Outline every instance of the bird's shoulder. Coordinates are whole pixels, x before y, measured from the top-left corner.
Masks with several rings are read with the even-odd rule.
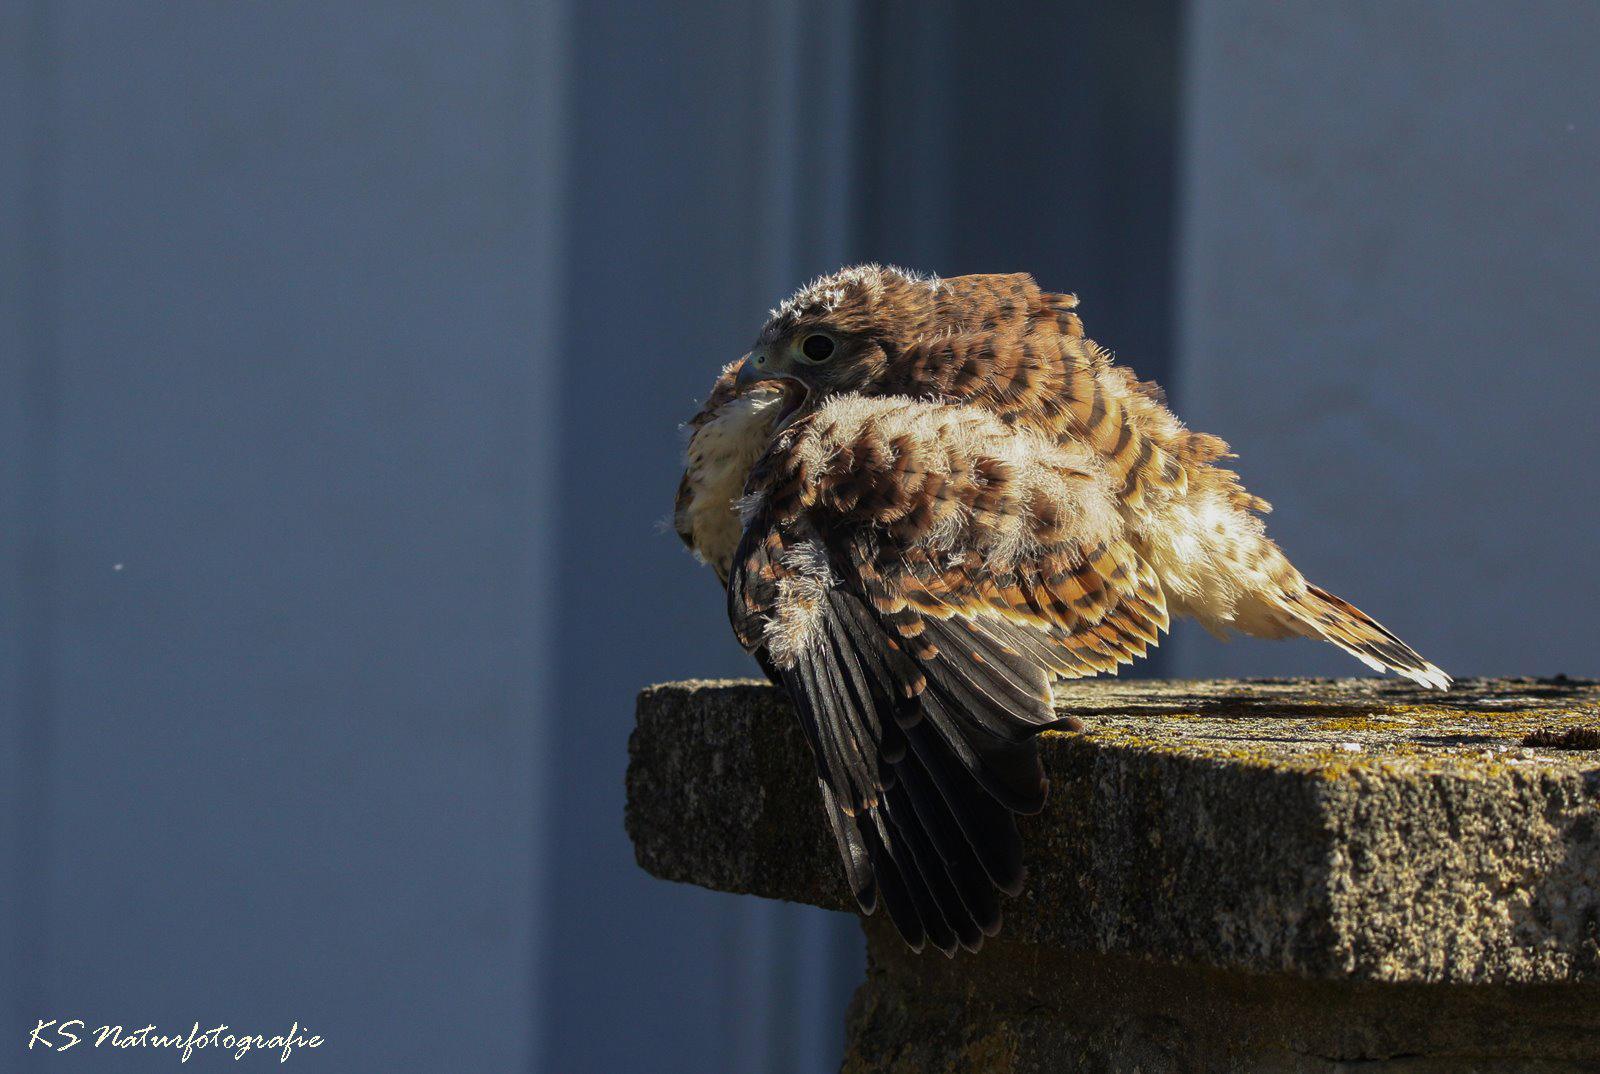
[[[979,277],[951,282],[973,292],[956,294],[975,314],[946,321],[947,330],[907,340],[890,358],[876,388],[885,393],[929,397],[987,410],[1015,428],[1031,430],[1057,443],[1082,445],[1097,457],[1130,512],[1144,513],[1149,499],[1182,494],[1190,478],[1183,448],[1187,431],[1168,407],[1161,387],[1114,363],[1111,354],[1086,335],[1073,296],[1040,291],[1026,276],[1020,285],[1004,278]]]

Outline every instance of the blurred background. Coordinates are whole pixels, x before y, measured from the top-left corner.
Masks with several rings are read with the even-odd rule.
[[[868,258],[941,273],[1030,270],[1046,288],[1078,292],[1090,333],[1169,391],[1187,423],[1231,440],[1247,484],[1276,505],[1271,530],[1310,578],[1362,605],[1453,674],[1599,674],[1594,296],[1600,292],[1600,7],[1586,0],[1273,3],[1263,0],[1097,3],[594,0],[416,2],[0,0],[0,1005],[0,1069],[48,1069],[69,1061],[25,1045],[39,1019],[282,1033],[295,1021],[328,1043],[289,1060],[300,1071],[815,1072],[836,1069],[861,946],[853,919],[656,882],[635,867],[622,827],[622,781],[635,692],[653,681],[753,672],[729,634],[717,585],[665,528],[679,472],[679,432],[721,365],[743,354],[769,309],[808,277]],[[1212,641],[1182,625],[1143,672],[1179,676],[1363,673],[1329,646]],[[81,1050],[82,1069],[171,1070],[173,1055]]]

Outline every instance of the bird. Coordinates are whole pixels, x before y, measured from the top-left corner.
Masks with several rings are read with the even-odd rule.
[[[864,915],[881,905],[912,950],[976,951],[1002,928],[1001,895],[1018,896],[1026,880],[1016,816],[1041,812],[1049,794],[1037,736],[1066,724],[1051,704],[1054,682],[1116,670],[1155,647],[1174,616],[1192,617],[1217,636],[1308,637],[1328,641],[1370,666],[1443,691],[1452,680],[1362,610],[1305,579],[1263,529],[1268,506],[1221,463],[1233,457],[1223,439],[1186,429],[1154,382],[1143,381],[1085,335],[1074,295],[1043,291],[1028,273],[949,277],[866,263],[809,282],[771,312],[748,355],[725,367],[687,430],[685,465],[673,516],[680,537],[723,583],[734,635],[791,701],[815,761],[820,798],[850,888]]]

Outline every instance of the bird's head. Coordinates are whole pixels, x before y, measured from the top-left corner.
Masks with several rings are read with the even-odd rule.
[[[741,392],[761,383],[784,391],[784,404],[777,423],[778,429],[831,396],[851,392],[866,392],[882,374],[894,353],[933,318],[943,285],[937,278],[925,277],[898,269],[870,265],[846,269],[805,286],[774,312],[738,371],[735,384]]]
[[[734,383],[740,392],[758,385],[780,388],[785,396],[777,421],[780,428],[805,408],[813,408],[829,396],[860,389],[884,362],[884,346],[870,335],[847,333],[825,320],[797,324],[794,329],[758,343],[744,359]]]

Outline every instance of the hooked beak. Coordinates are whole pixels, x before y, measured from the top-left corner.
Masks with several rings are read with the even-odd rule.
[[[758,383],[773,382],[773,386],[782,389],[783,403],[777,419],[776,429],[781,430],[803,405],[809,393],[806,383],[792,372],[783,362],[764,348],[758,348],[746,356],[735,377],[734,385],[737,392],[741,393]]]
[[[765,349],[758,349],[747,355],[736,376],[734,384],[736,390],[741,392],[758,382],[787,378],[787,373],[776,368],[773,359]]]

